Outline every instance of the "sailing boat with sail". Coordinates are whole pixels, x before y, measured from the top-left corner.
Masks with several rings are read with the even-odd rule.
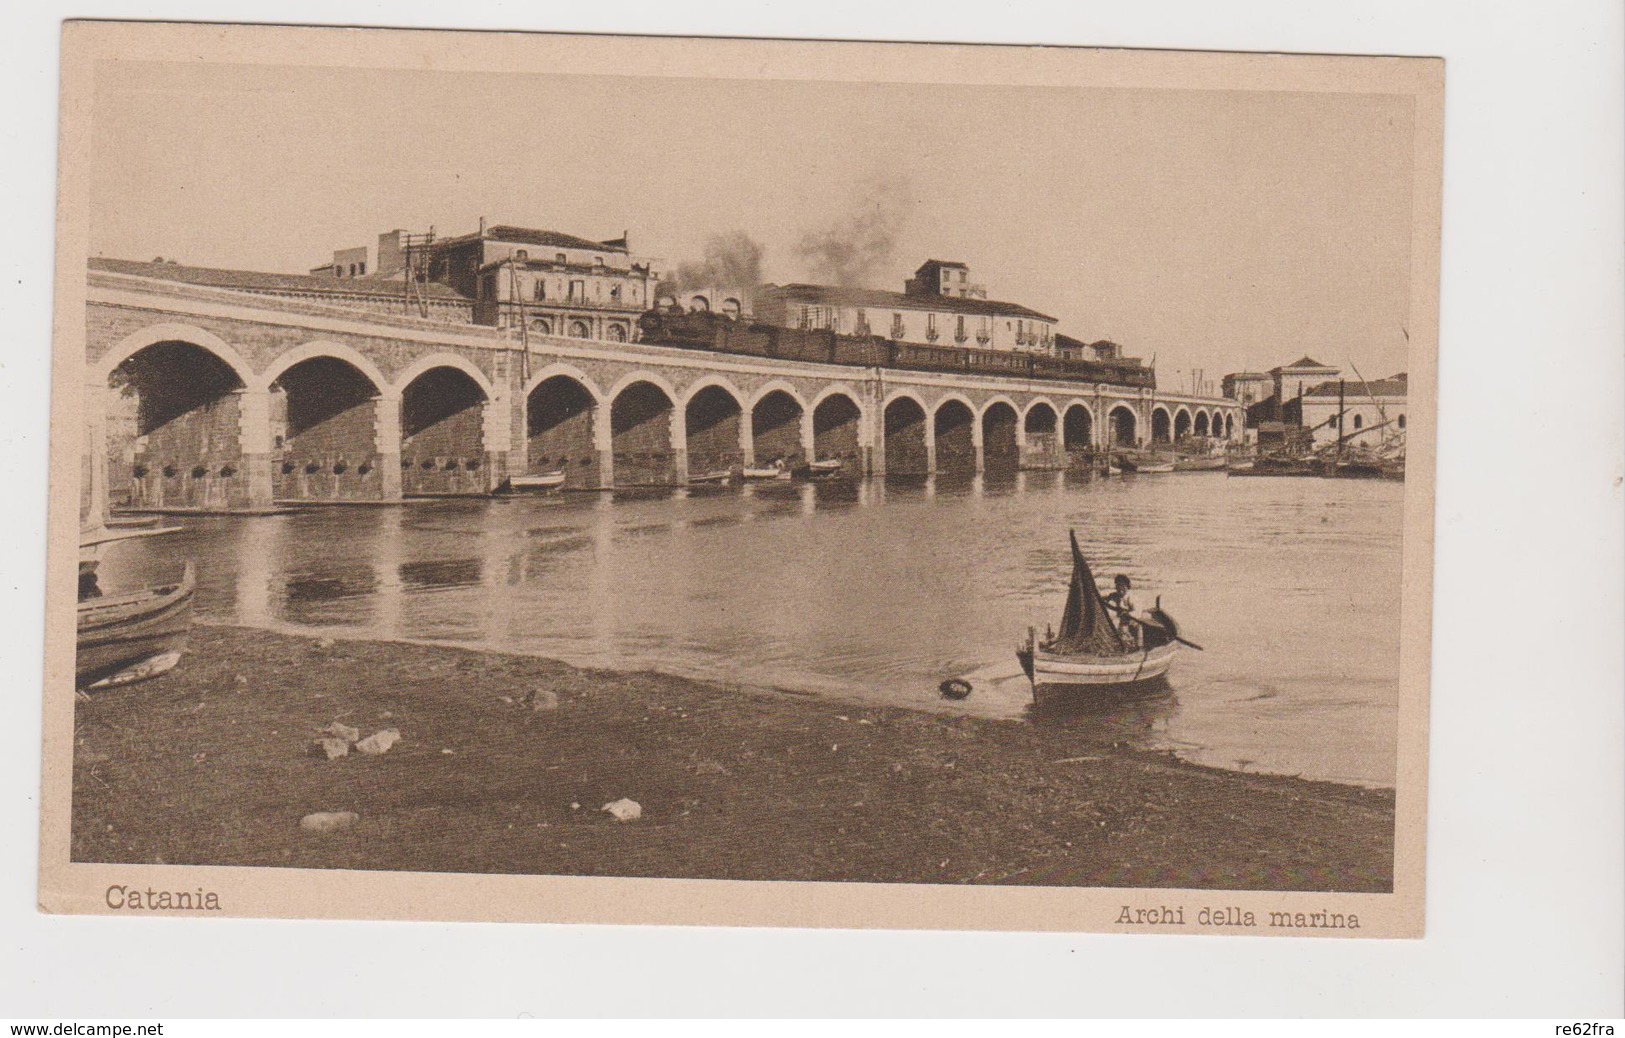
[[[1200,648],[1179,635],[1176,621],[1160,608],[1160,598],[1147,619],[1127,618],[1139,627],[1138,646],[1121,634],[1108,616],[1108,610],[1073,531],[1070,535],[1073,565],[1068,596],[1060,629],[1054,638],[1040,643],[1035,628],[1029,628],[1027,643],[1017,650],[1018,659],[1033,685],[1036,699],[1047,689],[1084,686],[1100,693],[1130,687],[1166,676],[1181,643]]]

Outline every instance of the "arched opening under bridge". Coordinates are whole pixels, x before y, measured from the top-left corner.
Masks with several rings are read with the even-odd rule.
[[[741,467],[743,460],[740,437],[742,410],[739,401],[725,387],[709,385],[694,393],[685,409],[685,422],[689,476],[700,476]]]
[[[110,503],[137,507],[225,508],[244,504],[248,495],[240,434],[242,381],[230,365],[205,347],[182,341],[166,341],[144,347],[114,368],[108,383],[116,391],[107,429],[107,486]],[[82,480],[83,493],[89,492],[89,479]]]
[[[675,459],[671,439],[671,417],[675,405],[661,388],[648,381],[636,381],[625,387],[614,399],[611,411],[611,423],[615,482],[617,486],[666,485],[675,481]]]
[[[292,500],[372,500],[382,498],[381,456],[377,452],[377,401],[379,390],[368,377],[348,361],[325,354],[300,361],[283,372],[273,383],[270,410],[274,447],[280,458],[272,465],[276,498]]]
[[[597,402],[591,391],[581,382],[567,375],[555,375],[538,383],[528,395],[526,405],[527,471],[532,474],[561,471],[565,478],[564,487],[587,488],[600,486],[600,467],[593,426]]]
[[[1020,465],[1018,429],[1019,417],[1014,407],[1004,401],[995,401],[984,410],[982,417],[984,471],[989,474],[1014,473]]]
[[[976,467],[974,426],[976,420],[974,412],[962,401],[950,399],[943,402],[933,414],[936,469],[939,473],[974,474]]]
[[[793,468],[801,464],[804,458],[801,442],[801,428],[802,406],[792,395],[782,390],[774,390],[761,398],[752,408],[751,423],[754,461],[758,465],[766,465],[780,459],[787,467]]]
[[[833,393],[817,404],[814,410],[814,452],[817,460],[840,460],[844,471],[852,475],[861,475],[862,461],[860,433],[861,411],[856,402],[844,393]]]
[[[489,492],[483,434],[485,393],[469,374],[452,367],[435,367],[416,377],[403,391],[401,407],[401,448],[402,494],[413,495],[479,494]]]
[[[883,417],[885,438],[885,470],[888,475],[924,475],[929,471],[926,443],[926,414],[918,402],[909,397],[899,397],[886,406]]]

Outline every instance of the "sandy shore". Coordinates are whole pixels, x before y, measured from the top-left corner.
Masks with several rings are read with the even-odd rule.
[[[201,627],[182,666],[158,680],[81,698],[77,707],[73,831],[74,860],[498,873],[1386,892],[1392,883],[1394,799],[1391,791],[1221,771],[1088,743],[1086,730],[845,705],[650,674],[589,671],[530,657],[378,642],[327,642],[231,627]],[[381,756],[313,757],[312,742],[334,720],[369,733],[394,727],[402,740]],[[360,820],[340,833],[302,831],[300,818],[316,811],[354,811]],[[641,805],[642,819],[622,823],[599,809],[623,797]]]

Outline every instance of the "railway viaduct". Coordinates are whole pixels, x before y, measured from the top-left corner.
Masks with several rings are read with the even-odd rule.
[[[686,483],[691,477],[755,462],[840,458],[851,471],[872,475],[1062,467],[1082,449],[1165,441],[1187,433],[1234,438],[1243,418],[1236,402],[1111,385],[807,363],[640,344],[551,337],[369,311],[310,300],[92,270],[87,279],[85,350],[86,465],[100,467],[104,480],[88,479],[118,507],[249,512],[284,502],[388,502],[410,496],[489,494],[515,473],[563,470],[569,489]]]

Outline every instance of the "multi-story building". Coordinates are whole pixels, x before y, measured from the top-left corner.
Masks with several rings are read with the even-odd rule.
[[[502,225],[484,226],[476,232],[455,237],[411,236],[399,229],[380,234],[375,253],[365,246],[336,250],[331,263],[310,269],[313,276],[393,282],[404,292],[408,266],[427,284],[451,289],[458,297],[471,301],[474,323],[517,328],[522,314],[527,328],[538,334],[621,341],[633,339],[637,315],[652,305],[657,275],[652,261],[631,256],[626,235],[612,240],[596,241],[554,231]]]
[[[1221,391],[1224,396],[1248,407],[1272,397],[1274,392],[1274,379],[1270,374],[1258,372],[1238,372],[1224,375],[1221,382]]]
[[[1407,373],[1399,373],[1384,379],[1369,381],[1326,381],[1305,392],[1301,398],[1301,425],[1310,430],[1315,444],[1331,443],[1341,438],[1346,445],[1375,445],[1406,431]]]
[[[638,314],[652,306],[658,275],[651,260],[634,257],[629,250],[627,237],[595,241],[553,231],[498,225],[468,235],[436,240],[429,248],[427,276],[432,281],[442,283],[475,300],[475,323],[516,328],[522,319],[529,330],[538,334],[618,341],[632,341]]]
[[[760,321],[798,329],[830,329],[842,334],[873,335],[918,344],[1054,354],[1056,318],[1022,305],[986,299],[981,287],[970,284],[968,268],[962,263],[931,260],[922,265],[903,293],[813,284],[766,285],[755,296],[755,316]]]

